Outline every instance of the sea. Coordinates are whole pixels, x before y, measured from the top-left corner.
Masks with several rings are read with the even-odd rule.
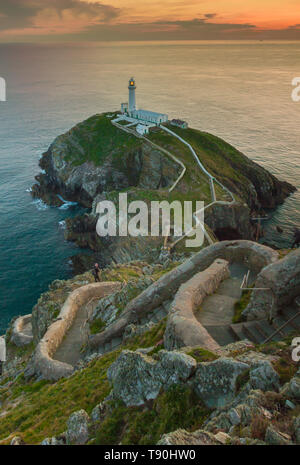
[[[0,335],[4,332],[13,317],[31,312],[39,297],[54,279],[66,279],[72,276],[71,257],[83,251],[64,240],[64,227],[66,218],[81,213],[82,208],[66,202],[61,208],[48,207],[41,201],[32,199],[30,189],[40,169],[38,165],[42,154],[56,137],[93,114],[117,110],[122,102],[127,100],[128,79],[133,75],[137,84],[137,103],[140,108],[166,113],[171,117],[187,120],[191,127],[210,132],[223,138],[279,178],[300,187],[300,103],[292,100],[292,80],[300,75],[300,42],[222,42],[189,41],[185,42],[127,42],[47,44],[0,44],[0,76],[7,81],[7,102],[0,102]],[[262,222],[265,229],[264,241],[277,247],[287,247],[291,245],[294,227],[300,227],[300,189]],[[276,226],[280,226],[284,232],[278,233]]]

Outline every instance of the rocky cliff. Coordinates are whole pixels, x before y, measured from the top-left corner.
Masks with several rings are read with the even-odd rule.
[[[201,200],[208,203],[212,200],[206,176],[195,165],[195,161],[186,146],[173,136],[158,130],[148,136],[149,141],[134,136],[123,131],[112,124],[107,114],[96,115],[77,125],[66,133],[56,138],[39,162],[43,172],[36,177],[37,182],[32,189],[33,196],[42,198],[47,204],[58,205],[62,203],[61,196],[67,200],[75,201],[88,208],[92,208],[91,213],[67,221],[66,239],[77,243],[81,247],[87,247],[108,256],[106,261],[117,260],[140,259],[145,251],[153,249],[152,241],[138,240],[132,241],[122,238],[105,241],[97,236],[95,229],[97,218],[95,211],[98,200],[115,198],[119,191],[127,192],[131,200],[192,200]],[[206,212],[205,221],[219,239],[254,239],[256,232],[250,219],[252,212],[259,212],[264,209],[277,207],[295,189],[290,184],[280,181],[263,168],[253,162],[226,142],[210,134],[192,129],[182,130],[177,127],[176,132],[183,137],[193,146],[205,167],[220,181],[235,194],[236,202],[231,205],[216,205]],[[186,173],[171,194],[169,190],[182,171],[182,167],[173,159],[166,155],[166,151],[178,158],[186,166]],[[216,193],[218,200],[229,200],[218,185]],[[116,252],[114,258],[111,248]]]

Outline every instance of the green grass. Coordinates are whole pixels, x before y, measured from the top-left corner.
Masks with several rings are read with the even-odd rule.
[[[92,335],[96,334],[100,332],[104,329],[106,325],[104,321],[100,318],[95,319],[90,325],[90,332]]]
[[[200,347],[196,347],[198,348],[194,348],[189,352],[187,352],[187,355],[189,355],[194,358],[197,362],[197,363],[206,362],[210,362],[215,360],[219,358],[219,356],[210,351],[207,350]]]
[[[150,402],[148,406],[133,408],[129,408],[119,402],[114,404],[112,412],[101,424],[96,432],[95,444],[108,445],[120,444],[125,445],[152,445],[157,443],[162,434],[170,432],[179,428],[183,428],[192,431],[199,429],[208,416],[210,412],[195,395],[190,387],[177,385],[171,387],[165,392],[161,392],[154,402]]]
[[[234,308],[234,314],[232,319],[232,323],[239,323],[245,320],[242,314],[242,313],[248,305],[249,304],[252,292],[251,290],[243,290],[242,293],[241,299],[237,302],[235,303]]]
[[[57,435],[65,431],[68,417],[75,411],[84,409],[90,414],[93,408],[107,397],[111,389],[106,376],[107,369],[117,358],[122,351],[119,349],[91,362],[85,370],[77,371],[71,378],[62,379],[55,383],[43,381],[36,382],[35,380],[26,381],[23,375],[20,375],[11,388],[0,390],[0,400],[3,404],[2,409],[10,408],[5,416],[1,417],[0,426],[0,443],[10,443],[9,439],[5,439],[19,434],[27,444],[38,444],[46,437]],[[150,347],[155,345],[162,339],[165,329],[166,322],[162,321],[145,334],[130,341],[124,348],[135,350],[139,347]]]
[[[66,161],[71,161],[74,166],[78,166],[87,161],[93,162],[97,166],[101,165],[110,154],[121,159],[124,151],[128,152],[141,146],[142,142],[137,138],[119,129],[112,125],[111,120],[104,115],[95,115],[74,127],[72,131],[72,139],[67,135],[60,136],[65,145],[64,149],[67,153],[66,157]]]

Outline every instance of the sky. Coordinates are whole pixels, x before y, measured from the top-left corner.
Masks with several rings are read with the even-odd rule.
[[[105,0],[101,1],[93,0],[0,0],[0,42],[102,41],[107,40],[127,41],[132,40],[273,40],[300,40],[300,0]]]

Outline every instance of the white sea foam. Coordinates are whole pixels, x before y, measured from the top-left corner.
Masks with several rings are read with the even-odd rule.
[[[65,210],[72,206],[76,206],[77,204],[77,202],[66,201],[66,200],[62,198],[62,196],[58,194],[57,196],[63,203],[63,205],[58,208],[61,210]]]
[[[40,199],[34,199],[32,203],[34,204],[39,211],[47,210],[50,207],[47,204]]]
[[[62,229],[66,229],[66,221],[62,220],[64,221],[61,221],[58,223],[60,228]]]

